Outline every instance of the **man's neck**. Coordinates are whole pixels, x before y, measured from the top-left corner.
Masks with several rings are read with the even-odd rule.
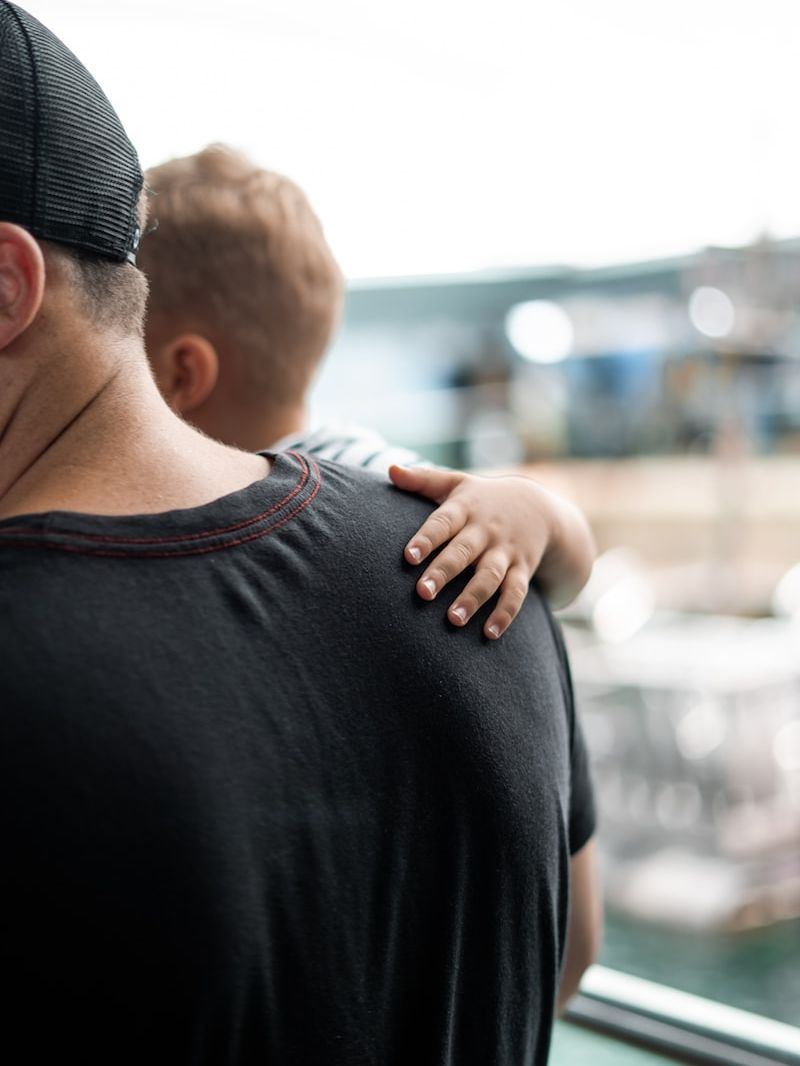
[[[195,432],[168,409],[156,389],[137,339],[106,346],[39,359],[39,368],[0,412],[0,518],[55,509],[114,515],[157,512],[199,506],[250,484],[269,471],[265,459],[229,449]]]

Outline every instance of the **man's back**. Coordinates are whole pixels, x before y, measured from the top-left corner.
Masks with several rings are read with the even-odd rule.
[[[3,871],[3,937],[15,987],[7,1015],[27,1042],[29,1058],[72,1047],[82,1062],[268,1063],[272,1066],[531,1063],[545,1060],[566,918],[568,857],[591,833],[591,806],[580,734],[575,732],[565,661],[547,609],[532,595],[512,631],[498,644],[484,641],[477,626],[455,632],[437,610],[418,601],[399,550],[428,508],[357,472],[280,455],[268,479],[205,507],[162,515],[107,519],[55,514],[0,523],[0,607],[9,629],[0,651],[4,691],[0,745],[3,808],[15,810]]]

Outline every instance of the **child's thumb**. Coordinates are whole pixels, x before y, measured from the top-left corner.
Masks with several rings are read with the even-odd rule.
[[[405,491],[415,492],[437,501],[452,489],[453,472],[422,467],[404,467],[393,464],[389,469],[389,477],[395,486]]]

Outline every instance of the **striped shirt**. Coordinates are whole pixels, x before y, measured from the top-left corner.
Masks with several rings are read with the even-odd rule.
[[[274,452],[289,451],[299,451],[316,457],[354,467],[359,467],[386,475],[390,466],[394,464],[406,466],[430,466],[419,454],[407,448],[391,445],[376,431],[354,424],[326,424],[307,434],[285,436],[273,444],[269,450]]]

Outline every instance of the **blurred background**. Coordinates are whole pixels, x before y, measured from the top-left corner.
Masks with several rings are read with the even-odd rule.
[[[591,520],[601,552],[590,586],[564,617],[598,788],[608,913],[605,964],[795,1024],[800,1002],[800,137],[800,9],[794,0],[479,0],[407,0],[403,6],[355,0],[192,0],[29,0],[27,7],[68,41],[104,85],[148,166],[221,139],[298,181],[310,195],[350,281],[344,324],[314,394],[316,415],[366,424],[440,463],[484,469],[522,469],[579,501]]]

